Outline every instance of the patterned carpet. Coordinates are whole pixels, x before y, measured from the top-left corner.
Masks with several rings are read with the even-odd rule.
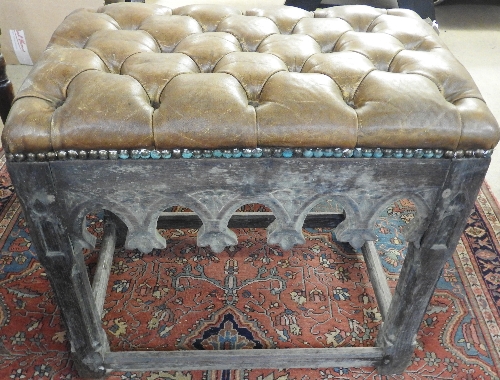
[[[381,320],[372,289],[368,281],[362,256],[347,245],[336,242],[331,229],[312,229],[305,232],[307,243],[288,252],[265,244],[265,231],[258,229],[238,229],[239,244],[216,255],[208,249],[195,247],[196,230],[162,230],[169,248],[146,254],[122,250],[116,251],[102,323],[114,350],[135,350],[153,348],[164,350],[187,349],[244,349],[306,347],[341,347],[373,345]],[[389,377],[396,379],[498,379],[500,371],[500,259],[499,254],[500,212],[487,189],[483,188],[456,253],[447,264],[417,338],[418,346],[412,364],[404,375]],[[63,326],[44,272],[31,249],[30,237],[8,177],[3,157],[0,166],[0,247],[0,379],[79,379],[73,368]],[[348,368],[112,373],[109,379],[232,380],[381,379],[373,368]],[[387,208],[387,213],[381,216],[376,226],[379,238],[377,248],[393,287],[403,260],[405,243],[400,229],[415,216],[414,205],[402,199]],[[89,230],[99,236],[102,232],[102,222],[98,215],[89,218]],[[95,266],[97,254],[89,251],[84,253],[91,275]]]

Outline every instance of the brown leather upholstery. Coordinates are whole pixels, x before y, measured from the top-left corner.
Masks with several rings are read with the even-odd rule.
[[[61,149],[206,148],[273,146],[297,147],[491,149],[500,139],[499,128],[468,73],[443,44],[432,28],[411,11],[399,9],[385,10],[362,6],[333,7],[312,13],[285,6],[250,10],[243,16],[239,10],[224,6],[195,5],[172,9],[156,5],[118,2],[97,10],[79,10],[70,15],[56,31],[48,48],[27,79],[17,96],[3,135],[3,144],[11,153],[56,151]]]

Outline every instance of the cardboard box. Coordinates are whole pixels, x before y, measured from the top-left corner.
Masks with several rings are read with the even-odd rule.
[[[53,33],[66,16],[78,8],[91,8],[96,9],[104,4],[104,0],[0,0],[0,22],[1,34],[0,38],[1,50],[6,60],[7,64],[34,64],[45,49]]]

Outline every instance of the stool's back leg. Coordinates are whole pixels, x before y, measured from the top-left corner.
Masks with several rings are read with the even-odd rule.
[[[452,162],[448,175],[439,196],[429,225],[420,242],[420,248],[414,242],[410,243],[397,286],[386,318],[378,335],[377,344],[385,349],[384,358],[378,369],[380,375],[402,373],[411,362],[415,346],[415,338],[436,285],[446,261],[451,257],[462,233],[475,201],[489,163],[489,159],[464,159]]]
[[[127,233],[127,226],[115,215],[111,212],[107,210],[104,210],[104,221],[105,223],[110,222],[114,224],[116,231],[116,240],[115,247],[120,248],[122,248],[125,244]]]
[[[12,84],[8,78],[6,72],[6,66],[5,61],[3,56],[0,51],[0,117],[5,124],[7,117],[10,110],[14,97],[14,93]]]
[[[95,305],[90,284],[82,254],[80,250],[74,251],[66,230],[62,209],[53,187],[49,163],[9,163],[9,172],[21,202],[27,222],[30,228],[30,234],[39,259],[45,270],[61,310],[67,329],[73,353],[72,357],[81,376],[98,378],[104,375],[103,359],[102,354],[108,350],[107,338],[101,324],[100,317]]]

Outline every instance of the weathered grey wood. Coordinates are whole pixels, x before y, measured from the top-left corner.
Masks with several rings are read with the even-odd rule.
[[[104,210],[104,220],[105,226],[107,222],[112,223],[115,227],[116,238],[115,247],[118,248],[122,248],[125,243],[127,232],[127,227],[121,219],[111,212],[107,210]]]
[[[9,172],[21,204],[38,258],[45,269],[64,319],[72,349],[72,356],[81,376],[88,377],[100,377],[105,373],[102,364],[102,355],[108,348],[107,338],[94,302],[92,291],[82,253],[74,250],[66,229],[65,213],[62,204],[58,202],[57,193],[51,178],[50,165],[46,163],[34,163],[30,165],[19,165],[14,168],[9,168]]]
[[[106,220],[104,226],[104,235],[102,241],[97,265],[92,285],[93,295],[98,313],[102,316],[103,307],[105,299],[112,263],[116,240],[116,226],[111,220]]]
[[[162,212],[158,220],[157,228],[161,229],[176,228],[188,228],[199,229],[204,224],[195,212]],[[238,212],[232,215],[228,223],[228,228],[267,228],[276,218],[272,212]],[[319,212],[312,212],[305,217],[303,228],[334,228],[345,219],[344,215],[339,213]]]
[[[373,366],[382,359],[383,349],[375,347],[347,348],[327,348],[318,349],[312,348],[245,350],[196,351],[116,352],[110,352],[105,355],[104,362],[107,369],[125,371],[163,370],[174,370],[179,371],[188,369],[195,370],[237,369],[270,368],[319,368],[359,366]]]
[[[420,241],[410,242],[403,266],[387,316],[377,338],[377,345],[384,348],[384,359],[378,367],[379,374],[391,374],[403,372],[410,363],[415,347],[415,338],[429,302],[446,261],[450,258],[454,251],[472,209],[489,164],[489,159],[477,160],[458,159],[453,161],[438,197],[430,223]]]
[[[83,377],[98,377],[120,365],[122,370],[162,368],[252,368],[256,366],[289,367],[377,365],[381,374],[401,373],[409,363],[413,350],[414,338],[437,280],[446,260],[454,249],[489,163],[488,159],[296,159],[263,158],[259,159],[143,160],[74,160],[45,162],[9,162],[9,170],[26,214],[42,264],[48,268],[47,272],[68,325],[74,359]],[[92,247],[95,241],[86,231],[84,220],[88,212],[105,209],[105,218],[117,225],[117,244],[126,238],[125,245],[145,252],[165,246],[165,240],[158,234],[157,227],[163,211],[170,206],[180,205],[190,208],[202,222],[198,235],[198,244],[219,251],[237,242],[237,236],[227,227],[245,221],[261,224],[270,222],[267,228],[269,244],[279,244],[286,249],[304,241],[302,228],[312,208],[320,202],[330,199],[342,205],[346,217],[335,230],[338,239],[359,247],[374,238],[373,226],[381,210],[390,203],[404,197],[416,203],[418,212],[408,231],[409,251],[391,304],[378,269],[371,269],[371,277],[382,284],[375,286],[385,319],[377,341],[379,348],[319,349],[320,353],[288,350],[202,353],[108,353],[107,343],[81,253],[83,247]],[[274,220],[268,215],[256,221],[247,215],[231,220],[238,207],[251,203],[261,203],[272,209]],[[365,256],[375,262],[376,253],[368,243]],[[104,275],[99,275],[97,288],[104,289]],[[107,247],[103,256],[110,257],[112,249]],[[190,214],[188,223],[198,222]],[[112,246],[110,240],[103,245]]]
[[[392,298],[392,296],[383,267],[380,261],[380,259],[373,241],[367,241],[362,248],[363,255],[366,263],[371,284],[372,283],[377,301],[383,320],[385,320],[388,313]]]
[[[368,240],[375,240],[373,226],[380,210],[387,204],[403,197],[410,197],[419,207],[419,217],[413,225],[418,229],[426,226],[429,209],[446,173],[451,160],[437,159],[416,160],[396,159],[331,159],[296,159],[265,158],[260,159],[144,160],[127,160],[55,161],[51,163],[55,183],[72,225],[71,230],[72,240],[84,247],[91,248],[95,244],[82,228],[84,216],[94,209],[106,209],[116,215],[128,228],[125,247],[148,252],[155,248],[165,248],[166,241],[156,231],[158,217],[169,206],[181,205],[193,210],[204,223],[198,233],[198,246],[210,246],[217,253],[227,246],[237,244],[237,237],[227,226],[237,208],[250,203],[260,203],[270,207],[276,219],[268,226],[268,242],[289,249],[295,244],[304,242],[302,231],[303,224],[312,207],[321,201],[332,199],[343,206],[347,218],[337,226],[336,234],[338,239],[359,248]],[[398,174],[398,181],[393,181],[394,173]],[[410,230],[409,236],[419,237]],[[131,193],[141,196],[130,197]]]

